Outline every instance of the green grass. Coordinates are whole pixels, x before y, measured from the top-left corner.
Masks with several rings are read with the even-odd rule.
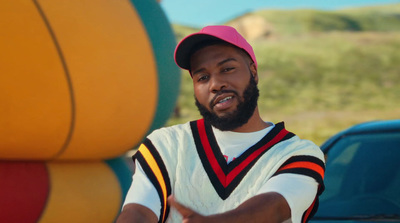
[[[259,63],[259,74],[264,81],[260,83],[260,89],[269,89],[261,93],[261,100],[266,102],[260,104],[261,108],[279,107],[287,110],[294,106],[298,110],[320,109],[339,110],[344,108],[353,110],[364,109],[389,108],[393,105],[387,101],[394,101],[399,98],[400,74],[400,54],[398,50],[400,46],[400,33],[364,33],[324,33],[317,35],[304,35],[273,41],[265,41],[257,43],[253,43]]]
[[[274,31],[276,35],[297,34],[315,32],[338,31],[400,31],[400,4],[392,4],[390,5],[356,8],[352,8],[334,11],[324,11],[308,9],[292,10],[261,10],[250,13],[249,14],[261,16],[273,26]]]
[[[335,133],[357,123],[379,119],[400,119],[400,42],[400,31],[395,29],[389,30],[360,31],[366,29],[360,19],[357,23],[361,28],[358,32],[347,28],[335,31],[320,24],[332,24],[332,27],[346,27],[346,19],[342,19],[344,14],[363,17],[378,21],[385,18],[370,18],[371,15],[396,13],[395,7],[372,8],[366,9],[351,9],[334,12],[329,12],[310,10],[284,11],[277,11],[272,22],[275,26],[279,24],[279,35],[273,35],[268,38],[260,39],[251,42],[258,60],[260,80],[259,84],[260,92],[259,108],[263,119],[274,122],[285,121],[287,129],[294,132],[303,138],[309,139],[319,144]],[[182,84],[178,104],[180,111],[180,117],[172,117],[166,125],[170,125],[200,118],[193,101],[193,93],[191,79],[187,72],[182,72]],[[312,30],[307,19],[315,16],[323,18]],[[186,31],[185,35],[197,29],[174,26],[176,32]],[[300,28],[290,24],[290,21],[296,21],[303,18]],[[290,13],[289,17],[281,13]],[[387,13],[381,11],[388,9]],[[176,34],[183,37],[183,34]],[[314,28],[319,26],[323,28]]]

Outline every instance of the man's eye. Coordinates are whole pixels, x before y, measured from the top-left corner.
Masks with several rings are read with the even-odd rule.
[[[208,75],[201,75],[200,77],[199,75],[198,81],[203,81],[208,79]]]
[[[229,68],[225,68],[224,67],[223,72],[228,72],[235,69],[234,67],[227,67]]]

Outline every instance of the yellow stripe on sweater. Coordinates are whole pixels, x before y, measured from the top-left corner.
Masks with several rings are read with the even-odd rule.
[[[164,198],[162,202],[164,203],[163,213],[163,217],[162,222],[164,222],[165,214],[166,214],[167,200],[167,193],[166,184],[164,178],[158,165],[154,158],[146,146],[142,144],[139,149],[139,150],[143,156],[147,163],[150,167],[157,179],[161,187],[163,195],[163,199]]]

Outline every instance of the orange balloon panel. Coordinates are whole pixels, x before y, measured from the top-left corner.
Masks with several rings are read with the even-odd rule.
[[[0,134],[7,140],[0,139],[0,143],[8,143],[2,149],[7,156],[0,154],[0,158],[39,159],[103,159],[115,157],[129,150],[141,140],[150,127],[156,109],[158,92],[156,68],[152,48],[143,25],[132,4],[127,0],[119,1],[97,0],[75,0],[71,1],[43,0],[34,5],[21,1],[7,1],[10,13],[0,15],[0,19],[19,20],[11,15],[18,9],[25,18],[18,23],[6,27],[7,31],[3,29],[1,33],[16,32],[26,32],[20,35],[18,42],[14,38],[15,34],[2,35],[1,43],[5,37],[12,46],[7,48],[6,54],[17,50],[21,53],[32,55],[31,57],[14,55],[13,57],[5,56],[0,58],[9,64],[19,64],[18,70],[10,65],[1,78],[9,82],[0,81],[2,95],[0,112],[1,120],[12,127],[1,126]],[[29,89],[9,76],[19,76],[18,80],[28,80]],[[7,97],[11,93],[21,96]],[[10,86],[4,89],[3,82]],[[19,152],[13,152],[17,148],[21,148]],[[21,42],[28,46],[20,47]]]
[[[40,2],[42,8],[47,17],[61,47],[70,73],[75,99],[75,123],[69,144],[59,157],[63,159],[72,159],[109,158],[117,156],[130,149],[139,142],[150,126],[155,111],[157,95],[157,74],[151,46],[145,30],[139,17],[129,1],[89,0],[61,1],[46,0]]]
[[[33,1],[2,1],[0,9],[0,101],[0,159],[40,159],[44,157],[52,157],[61,149],[67,137],[71,120],[71,99],[65,72],[58,53],[40,14],[35,7]]]

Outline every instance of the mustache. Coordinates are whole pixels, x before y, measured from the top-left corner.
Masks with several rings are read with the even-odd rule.
[[[209,107],[212,108],[214,107],[215,103],[214,103],[217,97],[223,94],[228,93],[232,93],[236,96],[238,97],[239,95],[237,91],[231,90],[221,90],[217,92],[217,93],[212,99],[209,104]]]

